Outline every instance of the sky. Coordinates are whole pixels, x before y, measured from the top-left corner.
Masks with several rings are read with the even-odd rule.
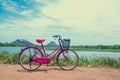
[[[39,38],[40,39],[46,39],[46,40],[45,44],[50,43],[48,42],[55,40],[52,36],[57,34],[62,36],[62,38],[70,38],[71,40],[71,45],[113,45],[120,44],[120,0],[0,0],[0,42],[11,42],[17,39],[25,39],[32,42],[36,44],[35,40]]]

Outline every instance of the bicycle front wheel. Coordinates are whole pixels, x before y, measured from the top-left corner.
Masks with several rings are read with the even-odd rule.
[[[35,57],[43,57],[43,55],[40,50],[36,47],[27,47],[21,51],[19,57],[19,61],[21,66],[26,70],[32,71],[37,69],[42,65],[39,63],[37,63],[33,61],[32,60],[33,55]]]
[[[78,56],[75,51],[70,50],[66,50],[64,51],[59,54],[58,54],[57,58],[57,62],[59,67],[64,70],[73,70],[78,64]]]

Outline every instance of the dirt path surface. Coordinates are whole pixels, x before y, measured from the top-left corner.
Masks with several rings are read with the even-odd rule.
[[[23,69],[22,69],[20,65],[16,65],[4,64],[0,64],[0,80],[120,80],[120,69],[108,68],[104,67],[106,68],[97,68],[81,67],[77,67],[76,69],[69,71],[65,71],[60,69],[59,67],[55,66],[46,66],[48,67],[44,66],[40,67],[37,71],[29,72]]]

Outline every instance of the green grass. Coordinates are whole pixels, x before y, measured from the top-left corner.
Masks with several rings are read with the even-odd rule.
[[[106,66],[116,68],[120,68],[120,57],[117,59],[116,59],[112,57],[101,57],[95,56],[89,57],[81,56],[80,55],[79,60],[78,66],[84,66],[91,67]],[[18,53],[10,53],[6,51],[2,52],[0,52],[0,64],[19,64],[19,58]],[[55,58],[51,61],[51,65],[56,65],[56,58]],[[71,64],[74,64],[73,60],[72,62],[71,60]]]
[[[18,64],[19,62],[19,60],[18,53],[10,53],[6,51],[2,51],[4,52],[0,52],[0,63],[7,64]]]
[[[117,59],[116,59],[112,57],[100,57],[94,56],[89,58],[82,56],[80,57],[79,58],[79,66],[89,66],[93,67],[100,66],[107,66],[115,68],[120,68],[120,57]]]

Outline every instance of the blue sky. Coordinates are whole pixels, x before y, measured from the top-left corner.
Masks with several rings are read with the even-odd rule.
[[[62,35],[63,38],[71,38],[71,44],[74,45],[97,45],[101,44],[108,45],[120,44],[120,4],[119,6],[120,0],[0,0],[0,42],[11,42],[17,39],[26,39],[34,43],[37,43],[34,41],[38,38],[42,38],[46,39],[46,43],[51,42],[49,41],[54,40],[52,37],[53,35],[58,34]]]

